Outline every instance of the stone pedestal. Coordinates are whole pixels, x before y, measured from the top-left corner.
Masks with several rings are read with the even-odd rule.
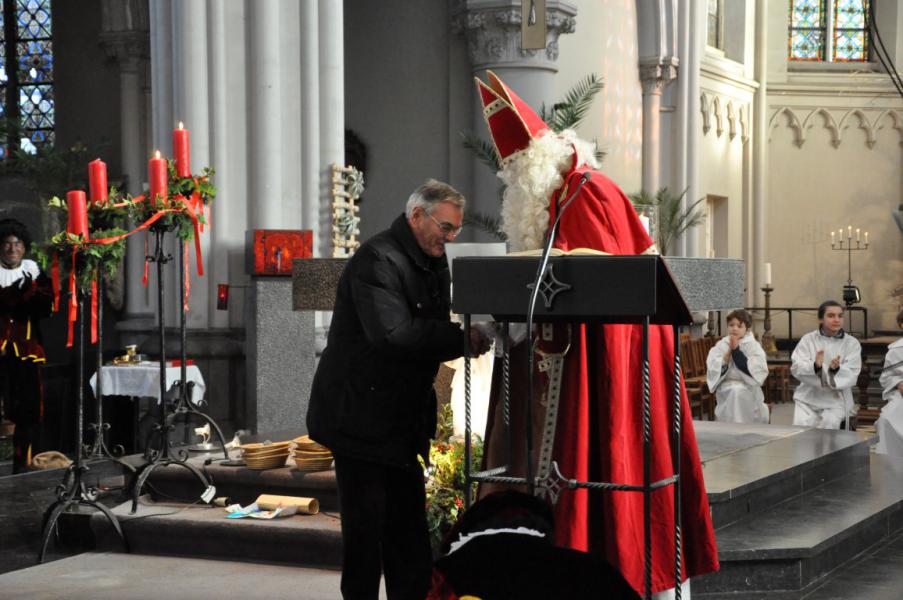
[[[664,259],[691,311],[696,312],[715,310],[730,310],[745,307],[745,264],[743,260],[735,259],[727,259],[687,258],[666,256]]]
[[[305,422],[311,384],[315,368],[314,335],[314,313],[292,311],[292,279],[279,277],[253,277],[247,295],[247,319],[246,323],[247,391],[246,424],[256,434],[288,429],[306,432]]]

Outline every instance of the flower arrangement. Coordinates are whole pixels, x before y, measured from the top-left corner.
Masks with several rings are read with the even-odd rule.
[[[464,450],[464,440],[453,436],[452,414],[451,405],[445,404],[439,410],[438,417],[437,438],[431,445],[429,452],[430,466],[425,468],[426,500],[426,512],[431,541],[434,551],[437,551],[442,540],[464,510],[465,489]],[[482,458],[483,443],[479,436],[473,435],[472,444],[472,465],[479,465]],[[471,500],[475,500],[476,484],[469,490]]]

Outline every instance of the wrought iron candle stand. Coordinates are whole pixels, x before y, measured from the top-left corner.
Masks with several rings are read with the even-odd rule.
[[[202,471],[188,461],[190,454],[185,448],[174,448],[170,440],[171,435],[175,428],[174,423],[176,412],[168,409],[166,402],[166,365],[165,346],[164,289],[163,266],[172,260],[172,256],[164,252],[164,234],[172,228],[159,223],[150,228],[154,235],[155,244],[154,254],[146,257],[147,261],[156,263],[156,273],[158,285],[158,330],[160,349],[159,365],[160,393],[160,419],[148,436],[145,453],[146,463],[139,469],[133,489],[131,515],[136,512],[141,491],[151,474],[156,468],[171,465],[180,465],[195,475],[205,488],[202,498],[213,497],[215,491]],[[159,449],[154,449],[149,441],[155,434],[159,442]]]
[[[851,268],[851,262],[852,252],[868,250],[869,245],[868,236],[868,232],[865,232],[865,238],[863,244],[860,237],[860,229],[856,229],[856,238],[854,241],[852,227],[848,225],[847,232],[846,245],[844,240],[842,227],[838,232],[838,240],[835,245],[834,232],[831,232],[831,250],[846,251],[848,255],[848,279],[846,284],[843,288],[843,300],[848,308],[861,301],[861,296],[859,288],[852,283]]]
[[[97,501],[99,490],[86,484],[83,477],[89,471],[83,442],[84,432],[84,369],[85,365],[84,346],[84,303],[86,295],[79,290],[80,301],[78,305],[77,372],[75,435],[76,450],[74,462],[67,468],[62,483],[56,488],[57,500],[45,511],[42,528],[42,542],[37,562],[42,564],[51,537],[58,529],[60,517],[66,512],[81,507],[93,508],[101,512],[111,524],[121,540],[124,548],[128,552],[128,545],[118,520],[110,509]]]
[[[95,395],[96,406],[95,415],[96,422],[90,423],[88,427],[94,434],[93,442],[85,459],[89,463],[107,460],[117,463],[134,473],[136,468],[122,460],[124,449],[119,444],[111,449],[107,446],[106,437],[111,425],[104,421],[103,410],[103,306],[104,280],[103,273],[98,271],[96,290],[97,296],[97,361]]]
[[[185,306],[185,280],[187,265],[185,261],[185,240],[180,238],[180,253],[179,270],[180,292],[180,354],[181,362],[180,366],[179,395],[173,408],[173,418],[180,417],[187,423],[193,417],[197,417],[207,422],[216,434],[225,459],[229,459],[228,452],[225,446],[225,440],[221,430],[215,420],[207,414],[196,409],[191,401],[191,396],[194,384],[187,381],[187,312]]]
[[[762,337],[762,346],[767,355],[772,356],[777,355],[778,351],[775,337],[771,331],[770,297],[774,289],[769,283],[760,289],[764,292],[765,306],[764,331]]]

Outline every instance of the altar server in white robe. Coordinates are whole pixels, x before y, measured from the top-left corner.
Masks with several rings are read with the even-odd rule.
[[[861,347],[859,341],[843,331],[843,307],[837,301],[829,300],[820,305],[818,311],[819,329],[802,336],[792,355],[791,373],[800,383],[794,394],[795,408],[793,425],[838,430],[848,414],[852,414],[853,408],[852,388],[856,383],[861,367]]]
[[[889,345],[882,372],[879,381],[882,391],[882,396],[886,403],[882,410],[879,418],[875,424],[879,439],[875,449],[877,453],[903,457],[903,337]],[[903,330],[903,309],[897,314],[897,324]]]
[[[761,387],[768,375],[767,359],[763,349],[751,331],[752,316],[745,310],[739,309],[727,314],[728,335],[719,341],[709,352],[707,359],[707,382],[709,390],[716,394],[715,420],[720,421],[738,423],[768,423],[769,414]]]

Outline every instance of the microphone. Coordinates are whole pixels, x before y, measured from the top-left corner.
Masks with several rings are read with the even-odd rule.
[[[582,187],[588,182],[591,177],[591,172],[586,170],[581,177],[577,187],[575,190],[563,204],[555,206],[557,215],[555,226],[559,221],[561,214],[576,197]]]

